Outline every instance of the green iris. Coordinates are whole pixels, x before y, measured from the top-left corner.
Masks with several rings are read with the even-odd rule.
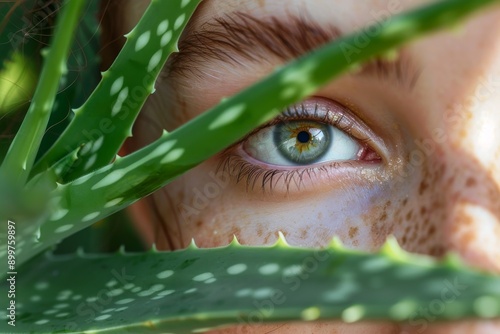
[[[274,142],[278,150],[282,157],[294,163],[301,165],[311,164],[323,157],[330,147],[332,134],[331,126],[319,122],[311,121],[288,121],[275,126],[273,136]]]

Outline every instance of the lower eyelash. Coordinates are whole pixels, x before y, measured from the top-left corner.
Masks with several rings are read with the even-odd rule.
[[[277,186],[279,181],[283,179],[283,185],[286,190],[286,194],[288,194],[293,183],[300,191],[304,176],[308,176],[310,178],[314,178],[318,172],[329,174],[328,168],[334,168],[340,163],[334,162],[328,165],[306,168],[290,170],[270,169],[264,169],[245,160],[239,155],[228,152],[223,152],[216,171],[230,176],[236,183],[245,182],[245,187],[247,192],[254,191],[256,186],[260,186],[263,193],[267,191],[271,194]]]

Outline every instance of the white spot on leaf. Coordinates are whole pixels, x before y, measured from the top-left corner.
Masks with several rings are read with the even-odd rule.
[[[70,210],[64,209],[60,209],[58,210],[52,214],[50,220],[55,221],[60,219],[64,217],[69,211]]]
[[[92,174],[87,174],[77,179],[70,183],[73,185],[79,185],[84,183],[90,179],[91,177],[92,179]]]
[[[108,208],[116,206],[118,204],[123,201],[123,198],[121,197],[119,198],[117,198],[113,200],[107,202],[104,206],[104,208]]]
[[[100,212],[95,212],[91,213],[87,215],[82,218],[82,221],[85,222],[92,220],[97,217],[99,216]]]
[[[245,108],[245,104],[240,104],[231,107],[220,114],[209,126],[209,130],[213,130],[219,128],[228,124],[232,122],[238,118],[243,112]]]
[[[93,154],[87,161],[84,166],[84,169],[87,170],[91,168],[93,166],[97,159],[97,154]]]
[[[295,87],[287,87],[280,93],[280,97],[283,99],[288,99],[297,94],[299,91],[300,90]]]
[[[259,268],[259,272],[263,275],[268,275],[276,273],[279,269],[279,265],[274,263],[270,263],[272,264],[267,264]]]
[[[149,42],[151,33],[149,32],[151,31],[146,31],[138,37],[137,42],[136,40],[135,51],[137,52],[144,48]]]
[[[251,295],[252,294],[252,290],[248,288],[244,288],[246,289],[242,289],[236,292],[235,295],[237,297],[247,297]]]
[[[347,300],[351,295],[353,293],[358,290],[357,284],[351,281],[347,280],[339,284],[337,284],[335,288],[326,292],[322,294],[322,299],[328,302],[337,302]]]
[[[110,94],[113,95],[119,92],[123,85],[124,79],[124,77],[122,76],[120,77],[114,81],[112,85],[111,84]]]
[[[235,275],[239,274],[243,272],[247,269],[247,266],[248,265],[240,263],[242,264],[236,264],[232,266],[227,269],[227,273],[231,275]]]
[[[86,143],[80,151],[79,154],[81,155],[85,155],[90,152],[90,151],[92,147],[92,143],[87,143],[87,145]]]
[[[176,140],[172,140],[161,144],[148,155],[148,158],[152,159],[159,156],[166,154],[175,144],[178,141]]]
[[[57,304],[53,306],[56,309],[60,309],[65,308],[69,306],[69,304],[65,303],[60,303],[62,304]]]
[[[160,63],[162,55],[162,50],[158,50],[158,51],[154,53],[150,60],[148,64],[147,71],[150,72]]]
[[[56,300],[60,301],[64,301],[69,299],[69,295],[61,295],[57,297]]]
[[[126,173],[121,170],[115,170],[106,176],[93,186],[92,185],[91,190],[94,190],[108,186],[116,182],[122,178],[125,174]]]
[[[171,270],[166,270],[161,272],[156,275],[157,278],[162,279],[170,277],[174,272]]]
[[[156,295],[159,296],[166,296],[171,294],[175,292],[175,290],[165,290],[160,292]]]
[[[487,318],[492,318],[498,316],[500,312],[500,302],[497,298],[490,296],[483,296],[478,298],[474,301],[473,306],[475,312],[482,317]]]
[[[274,290],[271,288],[261,288],[256,290],[255,290],[252,295],[254,299],[261,299],[268,298],[273,296]]]
[[[182,15],[181,15],[175,20],[174,27],[175,30],[179,29],[184,22],[186,18],[186,16],[184,12]]]
[[[164,47],[171,41],[172,37],[172,31],[167,31],[162,37],[160,41],[161,48],[162,47]]]
[[[37,302],[41,300],[41,297],[38,295],[33,295],[30,297],[30,301],[35,302]]]
[[[166,19],[161,22],[160,23],[157,28],[157,35],[159,36],[163,34],[167,31],[169,23],[170,22]]]
[[[295,276],[301,273],[302,271],[302,266],[300,265],[291,265],[283,270],[283,275],[286,276]]]
[[[154,299],[155,300],[163,298],[166,296],[171,294],[175,292],[175,290],[165,290],[160,292],[157,295],[151,299]]]
[[[124,298],[126,299],[122,299],[115,302],[115,304],[121,305],[123,304],[127,304],[132,302],[135,300],[132,298]]]
[[[110,288],[118,284],[118,282],[117,281],[113,279],[106,283],[106,287],[109,287]]]
[[[57,233],[62,233],[67,231],[71,229],[72,227],[73,229],[73,225],[71,224],[66,224],[68,225],[63,225],[57,228],[54,232]]]
[[[312,321],[318,319],[320,316],[320,309],[317,307],[310,307],[305,309],[301,312],[301,316],[303,320],[308,321]]]
[[[108,290],[107,295],[112,297],[117,296],[123,293],[124,291],[121,289],[114,289],[109,291]]]
[[[92,152],[94,153],[98,151],[101,147],[103,143],[104,139],[103,135],[96,140],[92,146]]]
[[[155,291],[150,289],[148,290],[141,291],[140,293],[139,293],[136,295],[143,297],[149,296],[155,293]]]
[[[174,161],[178,159],[184,154],[185,150],[186,149],[180,148],[176,148],[178,149],[175,149],[166,155],[166,156],[159,162],[163,164],[168,163]]]
[[[94,318],[95,321],[100,321],[105,320],[111,317],[111,315],[109,314],[105,314]]]
[[[208,272],[201,274],[194,277],[193,280],[196,281],[204,281],[208,279],[213,278],[213,274],[209,272]]]
[[[111,115],[114,116],[119,113],[122,108],[124,102],[128,96],[129,91],[128,87],[125,87],[119,94],[115,103],[112,108]]]
[[[363,306],[359,305],[353,305],[343,311],[341,316],[343,321],[349,323],[355,322],[361,320],[365,313],[365,310]]]
[[[150,289],[154,291],[158,291],[163,289],[165,286],[162,284],[156,284],[152,286],[151,287]]]

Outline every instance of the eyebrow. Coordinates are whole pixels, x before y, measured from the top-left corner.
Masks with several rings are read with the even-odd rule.
[[[300,16],[290,15],[280,18],[276,17],[258,18],[239,11],[223,15],[204,23],[196,30],[189,26],[179,44],[179,53],[172,55],[163,71],[162,76],[191,75],[200,76],[207,61],[216,60],[223,62],[229,62],[237,66],[245,66],[244,60],[257,63],[269,60],[270,56],[275,56],[280,60],[286,62],[301,56],[333,40],[340,38],[343,34],[339,28],[333,25],[320,25],[309,17],[306,13]],[[362,66],[361,69],[349,75],[376,78],[388,82],[397,87],[401,87],[411,90],[417,82],[420,71],[404,48],[398,52],[398,57],[394,60],[387,60],[376,58]]]

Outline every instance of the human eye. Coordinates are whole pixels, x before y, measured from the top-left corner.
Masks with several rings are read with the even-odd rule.
[[[242,140],[224,153],[225,157],[221,164],[224,170],[236,179],[237,184],[245,179],[246,190],[253,190],[260,183],[262,190],[271,190],[284,189],[289,193],[292,183],[301,191],[307,183],[313,185],[325,178],[339,180],[353,171],[380,165],[382,158],[374,147],[373,134],[368,127],[345,106],[335,101],[324,98],[314,97],[300,103],[287,107],[280,116],[249,134]]]

